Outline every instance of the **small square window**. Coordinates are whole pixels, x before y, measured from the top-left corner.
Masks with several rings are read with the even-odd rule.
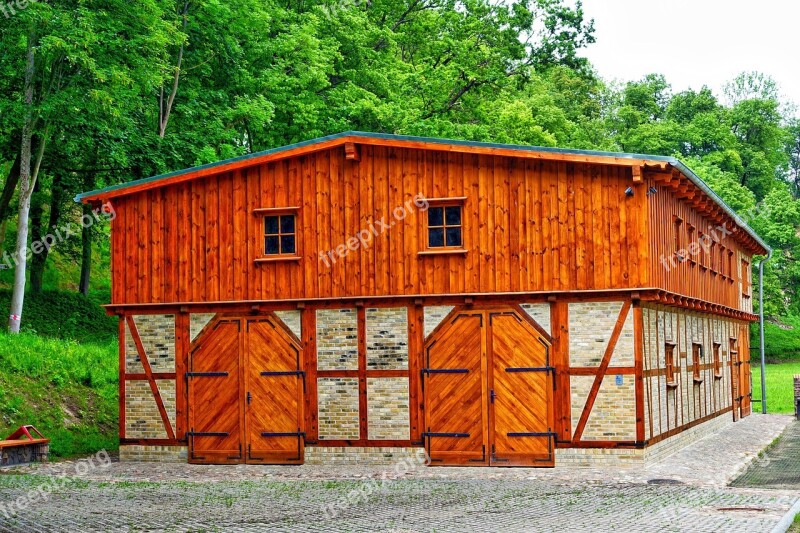
[[[433,206],[428,209],[427,219],[428,221],[428,248],[460,248],[463,246],[462,205],[453,205],[451,206]]]
[[[296,223],[294,214],[287,214],[285,215],[272,215],[264,217],[264,255],[294,255],[296,252]]]

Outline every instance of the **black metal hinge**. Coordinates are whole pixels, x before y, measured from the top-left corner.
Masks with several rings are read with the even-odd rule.
[[[261,435],[263,437],[296,437],[301,438],[299,437],[305,438],[306,434],[305,432],[262,432]]]
[[[293,371],[264,371],[260,372],[260,376],[301,376],[303,380],[303,387],[304,393],[306,390],[306,372],[302,370],[295,370]]]
[[[544,367],[510,367],[505,369],[505,371],[510,373],[533,372],[554,372],[555,368],[551,366],[546,366]]]

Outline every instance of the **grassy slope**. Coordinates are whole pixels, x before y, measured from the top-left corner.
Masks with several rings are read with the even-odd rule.
[[[108,301],[108,293],[95,293],[88,297],[74,292],[52,291],[45,291],[40,294],[26,294],[22,322],[22,330],[46,337],[77,340],[78,342],[103,343],[116,338],[118,319],[107,315],[101,305]],[[0,309],[8,310],[10,306],[11,290],[0,290]]]
[[[766,369],[767,403],[768,413],[794,413],[793,398],[793,376],[800,373],[800,363],[784,363],[782,364],[767,364]],[[761,399],[760,368],[757,364],[752,366],[753,399]],[[760,403],[753,403],[753,409],[760,412],[761,408]]]
[[[776,363],[785,362],[800,362],[800,316],[783,316],[776,319],[766,319],[765,324],[765,356],[768,362]],[[759,345],[758,328],[758,323],[752,323],[751,328],[751,345],[754,349],[754,356]]]
[[[28,332],[15,336],[0,332],[0,438],[4,438],[21,424],[33,424],[51,440],[52,455],[62,457],[90,453],[104,448],[109,451],[117,448],[118,390],[118,363],[116,342],[108,337],[108,330],[98,323],[95,337],[105,340],[96,344],[80,344],[75,341],[41,337]],[[70,321],[71,314],[59,309],[51,314],[50,322],[61,323],[60,329],[75,331],[76,321]],[[88,326],[81,335],[89,336]],[[64,324],[71,324],[70,328],[63,328]]]
[[[117,319],[106,315],[100,304],[107,302],[108,294],[96,293],[88,298],[74,292],[46,291],[38,295],[26,294],[21,335],[15,337],[0,332],[0,438],[4,438],[21,424],[33,424],[51,440],[51,451],[54,456],[71,456],[94,452],[100,449],[112,450],[117,448],[118,391],[117,378],[118,363],[116,343]],[[10,291],[0,289],[0,308],[9,309]]]

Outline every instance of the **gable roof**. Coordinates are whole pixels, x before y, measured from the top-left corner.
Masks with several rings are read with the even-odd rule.
[[[305,154],[351,143],[371,145],[390,145],[396,147],[472,153],[544,160],[640,167],[645,165],[666,168],[670,166],[679,171],[718,205],[749,235],[767,252],[772,250],[741,217],[731,208],[698,176],[677,158],[639,154],[491,143],[354,131],[348,131],[229,159],[119,184],[79,194],[74,201],[84,203],[102,201],[220,173],[250,167],[268,162]]]

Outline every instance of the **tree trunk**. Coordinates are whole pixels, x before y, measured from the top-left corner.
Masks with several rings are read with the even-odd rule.
[[[91,269],[92,251],[91,227],[84,224],[82,227],[82,246],[81,269],[79,287],[79,292],[85,296],[88,296],[89,290]],[[92,217],[92,209],[91,205],[83,204],[83,212],[84,216]]]
[[[31,196],[33,186],[31,172],[31,162],[32,156],[31,149],[34,126],[33,106],[34,96],[35,57],[34,44],[37,37],[32,29],[28,34],[27,41],[26,66],[24,80],[24,95],[25,115],[21,138],[19,185],[20,185],[17,240],[16,245],[16,263],[8,328],[11,333],[19,333],[24,302],[26,275],[26,260],[28,233],[28,220]]]
[[[0,222],[5,221],[10,216],[11,212],[9,208],[10,204],[19,181],[20,165],[20,158],[18,155],[15,159],[5,182],[3,190],[0,196]]]
[[[46,227],[41,225],[41,213],[39,214],[39,221],[35,221],[34,211],[38,209],[41,212],[42,208],[40,204],[32,206],[31,217],[32,234],[31,236],[32,242],[41,241],[44,245],[38,254],[34,254],[32,258],[30,276],[31,292],[37,294],[41,293],[43,289],[43,277],[51,246],[56,243],[51,230],[59,225],[61,214],[61,206],[63,199],[63,184],[61,174],[55,174],[51,189],[49,217]]]
[[[42,228],[42,218],[44,211],[42,200],[40,193],[40,182],[36,181],[31,198],[31,203],[29,219],[29,225],[32,244],[41,241],[43,235]],[[41,293],[43,280],[44,262],[41,257],[41,249],[38,254],[36,249],[32,255],[31,260],[29,279],[30,283],[30,292],[36,294]]]
[[[82,224],[82,230],[81,234],[82,240],[82,245],[81,268],[79,286],[78,291],[85,296],[88,296],[90,281],[92,254],[92,230],[91,225]],[[92,190],[95,186],[95,173],[87,173],[84,178],[84,190]],[[84,217],[82,220],[92,220],[93,216],[92,210],[92,206],[88,204],[83,204],[82,209]]]
[[[20,159],[18,155],[15,159],[5,182],[3,190],[0,194],[0,251],[4,249],[4,245],[6,237],[7,222],[11,212],[10,208],[10,204],[19,181]]]

